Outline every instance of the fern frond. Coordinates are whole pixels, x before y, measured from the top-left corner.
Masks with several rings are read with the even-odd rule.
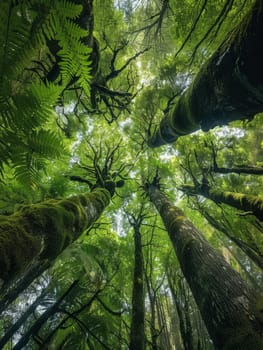
[[[0,176],[3,177],[4,167],[5,164],[8,164],[8,162],[10,159],[10,151],[8,145],[6,144],[1,140],[0,143]]]
[[[37,154],[41,157],[52,158],[59,158],[63,154],[65,150],[62,141],[57,134],[49,130],[46,130],[42,129],[40,130],[32,133],[28,138],[28,146],[31,150],[33,152]]]
[[[57,1],[57,3],[55,5],[57,10],[59,10],[63,9],[63,11],[64,17],[72,19],[76,19],[80,14],[82,10],[82,5],[76,4],[73,3],[66,0],[61,0],[63,1]]]
[[[9,2],[5,2],[6,6],[6,10],[8,15],[6,16],[6,12],[3,13],[0,18],[1,25],[3,25],[3,30],[0,39],[1,48],[0,53],[0,71],[2,72],[11,79],[15,79],[23,70],[28,64],[32,58],[34,49],[30,41],[30,32],[31,24],[29,20],[25,17],[21,16],[19,11],[19,7],[12,6],[12,1],[7,1]],[[4,14],[7,18],[4,20]]]
[[[58,13],[56,20],[56,24],[58,32],[57,37],[59,44],[62,48],[58,53],[58,54],[62,59],[59,65],[60,65],[62,76],[65,82],[69,76],[72,78],[77,76],[78,82],[88,96],[90,92],[91,70],[91,62],[89,58],[92,49],[86,46],[81,40],[83,37],[87,36],[87,32],[81,28],[73,22],[66,18],[65,18]]]
[[[8,128],[15,129],[30,130],[38,127],[44,125],[46,121],[50,119],[51,116],[54,116],[54,108],[61,92],[61,88],[52,84],[45,85],[45,84],[38,82],[31,85],[28,90],[23,93],[18,93],[12,96],[3,96],[0,99],[0,117],[4,126]]]
[[[14,167],[13,166],[14,171],[14,175],[17,180],[22,184],[25,186],[29,187],[33,187],[35,185],[39,182],[39,174],[38,169],[35,168],[32,163],[32,154],[26,153],[18,153],[16,154],[17,158]]]
[[[53,132],[44,129],[48,122],[55,119],[54,107],[65,87],[73,78],[78,80],[80,86],[89,94],[90,72],[89,56],[91,51],[81,40],[88,34],[82,29],[73,21],[81,12],[82,6],[66,0],[1,0],[0,5],[0,122],[0,176],[3,171],[5,164],[12,166],[16,178],[22,183],[37,183],[40,171],[45,168],[46,159],[57,158],[63,155],[64,149],[60,137]],[[39,75],[35,74],[35,61],[41,61],[41,55],[48,56],[48,40],[57,40],[61,49],[59,53],[61,60],[60,64],[62,75],[63,84],[45,83],[39,81]],[[45,74],[45,63],[43,70]]]
[[[32,95],[35,99],[41,111],[35,111],[37,115],[38,115],[40,119],[43,115],[43,119],[48,118],[52,115],[54,115],[54,106],[56,105],[59,98],[60,97],[62,88],[61,87],[51,83],[44,84],[41,82],[36,83],[32,84],[31,89]]]
[[[33,186],[39,183],[40,177],[40,173],[44,171],[47,163],[48,159],[56,159],[60,157],[66,152],[62,141],[58,135],[51,131],[41,129],[36,131],[32,131],[30,134],[26,134],[21,130],[16,132],[8,130],[4,130],[2,133],[4,140],[9,140],[8,143],[0,142],[0,172],[3,171],[4,164],[8,164],[12,166],[15,178],[21,183],[27,186]]]

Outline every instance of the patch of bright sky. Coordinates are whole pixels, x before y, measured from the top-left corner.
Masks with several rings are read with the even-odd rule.
[[[177,150],[172,146],[167,146],[164,151],[160,153],[159,158],[163,161],[168,161],[175,157],[179,156],[179,154],[178,150]]]
[[[241,138],[245,136],[246,134],[246,130],[239,128],[227,126],[223,126],[219,127],[215,127],[214,129],[210,129],[210,132],[215,136],[221,138],[228,136],[234,136],[237,138]],[[207,133],[200,129],[190,134],[193,135],[201,134],[205,135]]]
[[[124,120],[120,122],[119,121],[119,126],[122,132],[123,132],[126,127],[131,126],[132,122],[131,118],[128,118]]]
[[[123,8],[127,7],[127,0],[114,0],[114,7],[118,9],[125,9]],[[132,10],[134,11],[139,5],[142,1],[140,0],[134,0],[130,2],[132,5]]]
[[[245,136],[246,132],[244,129],[233,127],[226,126],[222,126],[222,127],[211,130],[212,133],[217,137],[235,136],[236,138],[240,138]]]
[[[72,113],[73,113],[73,112],[75,108],[76,104],[72,102],[72,103],[69,104],[62,107],[63,106],[56,106],[55,109],[57,114],[61,116],[61,115],[65,114],[66,115]]]
[[[139,73],[140,79],[140,83],[145,86],[150,86],[154,77],[153,75],[149,74],[149,72],[148,70],[146,74],[146,70],[142,68],[142,64],[139,58],[136,61],[136,65]]]
[[[114,229],[117,233],[117,235],[121,237],[126,236],[127,232],[123,229],[124,225],[124,217],[123,212],[120,208],[115,215],[114,213],[113,219],[114,223]]]

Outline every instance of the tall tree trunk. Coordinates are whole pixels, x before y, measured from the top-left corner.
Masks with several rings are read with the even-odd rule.
[[[253,291],[248,284],[243,281],[239,274],[228,265],[222,255],[210,245],[187,218],[181,210],[173,205],[165,196],[156,185],[149,184],[145,188],[155,206],[159,212],[166,227],[180,264],[185,277],[191,289],[204,321],[211,337],[215,345],[218,349],[229,349],[227,350],[246,349],[261,350],[263,347],[263,296]]]
[[[258,113],[263,111],[263,43],[262,39],[263,35],[263,0],[256,0],[254,5],[251,10],[232,34],[228,36],[208,61],[201,69],[195,80],[185,94],[181,96],[176,106],[168,112],[162,120],[159,127],[148,141],[149,146],[155,147],[174,142],[179,136],[189,134],[201,128],[206,131],[218,125],[224,125],[231,121],[253,116]]]
[[[207,186],[198,186],[184,185],[181,189],[190,195],[200,195],[205,197],[217,203],[223,203],[235,208],[243,211],[250,212],[254,215],[261,221],[263,221],[263,198],[258,196],[245,194],[241,193],[226,191],[215,190],[206,185]]]
[[[151,343],[151,349],[154,350],[158,350],[158,339],[159,333],[156,328],[156,311],[155,313],[156,307],[156,295],[155,291],[151,287],[149,279],[146,273],[145,272],[145,277],[147,290],[150,303],[150,323]]]
[[[169,333],[169,328],[168,330],[169,323],[169,318],[168,320],[169,313],[168,315],[169,309],[166,309],[166,293],[165,295],[161,295],[161,293],[158,293],[158,302],[161,314],[162,323],[164,328],[163,329],[163,336],[162,334],[165,349],[171,349],[172,347],[170,340]],[[165,301],[165,305],[164,303]]]
[[[129,350],[145,350],[144,322],[145,313],[144,294],[144,280],[143,259],[142,244],[141,239],[141,235],[138,227],[134,226],[134,270],[133,281],[132,304],[132,317],[131,324],[130,343]]]
[[[194,350],[194,340],[190,318],[189,311],[190,313],[189,306],[189,297],[186,296],[185,288],[182,281],[177,282],[177,286],[176,291],[174,284],[171,279],[170,272],[169,270],[168,279],[168,283],[177,312],[179,320],[180,331],[185,350]]]
[[[0,281],[10,283],[14,277],[25,272],[29,266],[37,261],[52,261],[70,244],[74,241],[89,227],[97,220],[110,201],[111,195],[107,189],[101,188],[96,188],[91,193],[75,196],[61,200],[50,200],[29,206],[25,207],[20,211],[10,216],[0,216]]]

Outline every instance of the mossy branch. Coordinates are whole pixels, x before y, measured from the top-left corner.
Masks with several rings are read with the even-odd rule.
[[[105,188],[95,188],[92,192],[85,194],[71,197],[61,200],[50,200],[22,208],[22,209],[11,216],[0,216],[0,279],[7,283],[19,274],[24,272],[33,261],[44,260],[52,261],[70,244],[74,241],[99,218],[105,207],[109,204],[111,196],[110,192]]]

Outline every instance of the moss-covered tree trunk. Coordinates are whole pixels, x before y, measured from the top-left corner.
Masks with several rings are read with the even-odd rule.
[[[187,193],[191,195],[200,195],[205,197],[217,203],[223,203],[235,208],[246,212],[250,212],[254,215],[261,221],[263,221],[263,198],[258,196],[251,195],[234,192],[216,190],[212,189],[208,186],[199,186],[195,187],[190,185],[184,185],[181,189]]]
[[[225,174],[231,173],[242,174],[259,175],[263,175],[263,167],[258,166],[238,166],[230,168],[214,166],[208,170],[218,173]]]
[[[131,324],[130,343],[129,350],[145,350],[144,321],[145,310],[144,297],[144,284],[143,257],[141,237],[140,231],[138,227],[134,226],[134,259],[135,257],[134,266],[133,284],[132,301],[132,317]]]
[[[191,289],[204,321],[211,337],[217,349],[224,350],[250,349],[259,350],[263,349],[263,296],[252,290],[242,279],[239,274],[230,267],[220,253],[212,247],[185,216],[179,208],[175,207],[155,185],[148,185],[147,190],[151,200],[154,204],[159,212],[166,227],[180,264],[184,275]]]
[[[74,241],[89,227],[97,220],[110,201],[111,195],[107,189],[101,188],[96,188],[92,192],[85,194],[61,200],[51,200],[25,207],[12,215],[8,216],[0,216],[0,276],[1,282],[9,283],[15,277],[23,273],[33,264],[40,261],[46,264],[46,261],[52,261],[70,244]]]
[[[231,121],[251,117],[258,113],[263,111],[263,34],[263,0],[256,0],[254,5],[251,10],[232,34],[228,37],[224,41],[208,61],[201,69],[195,80],[185,94],[181,96],[176,106],[165,115],[159,126],[152,136],[148,141],[149,146],[155,147],[174,142],[179,136],[189,134],[201,128],[206,131],[217,125],[224,125]]]

